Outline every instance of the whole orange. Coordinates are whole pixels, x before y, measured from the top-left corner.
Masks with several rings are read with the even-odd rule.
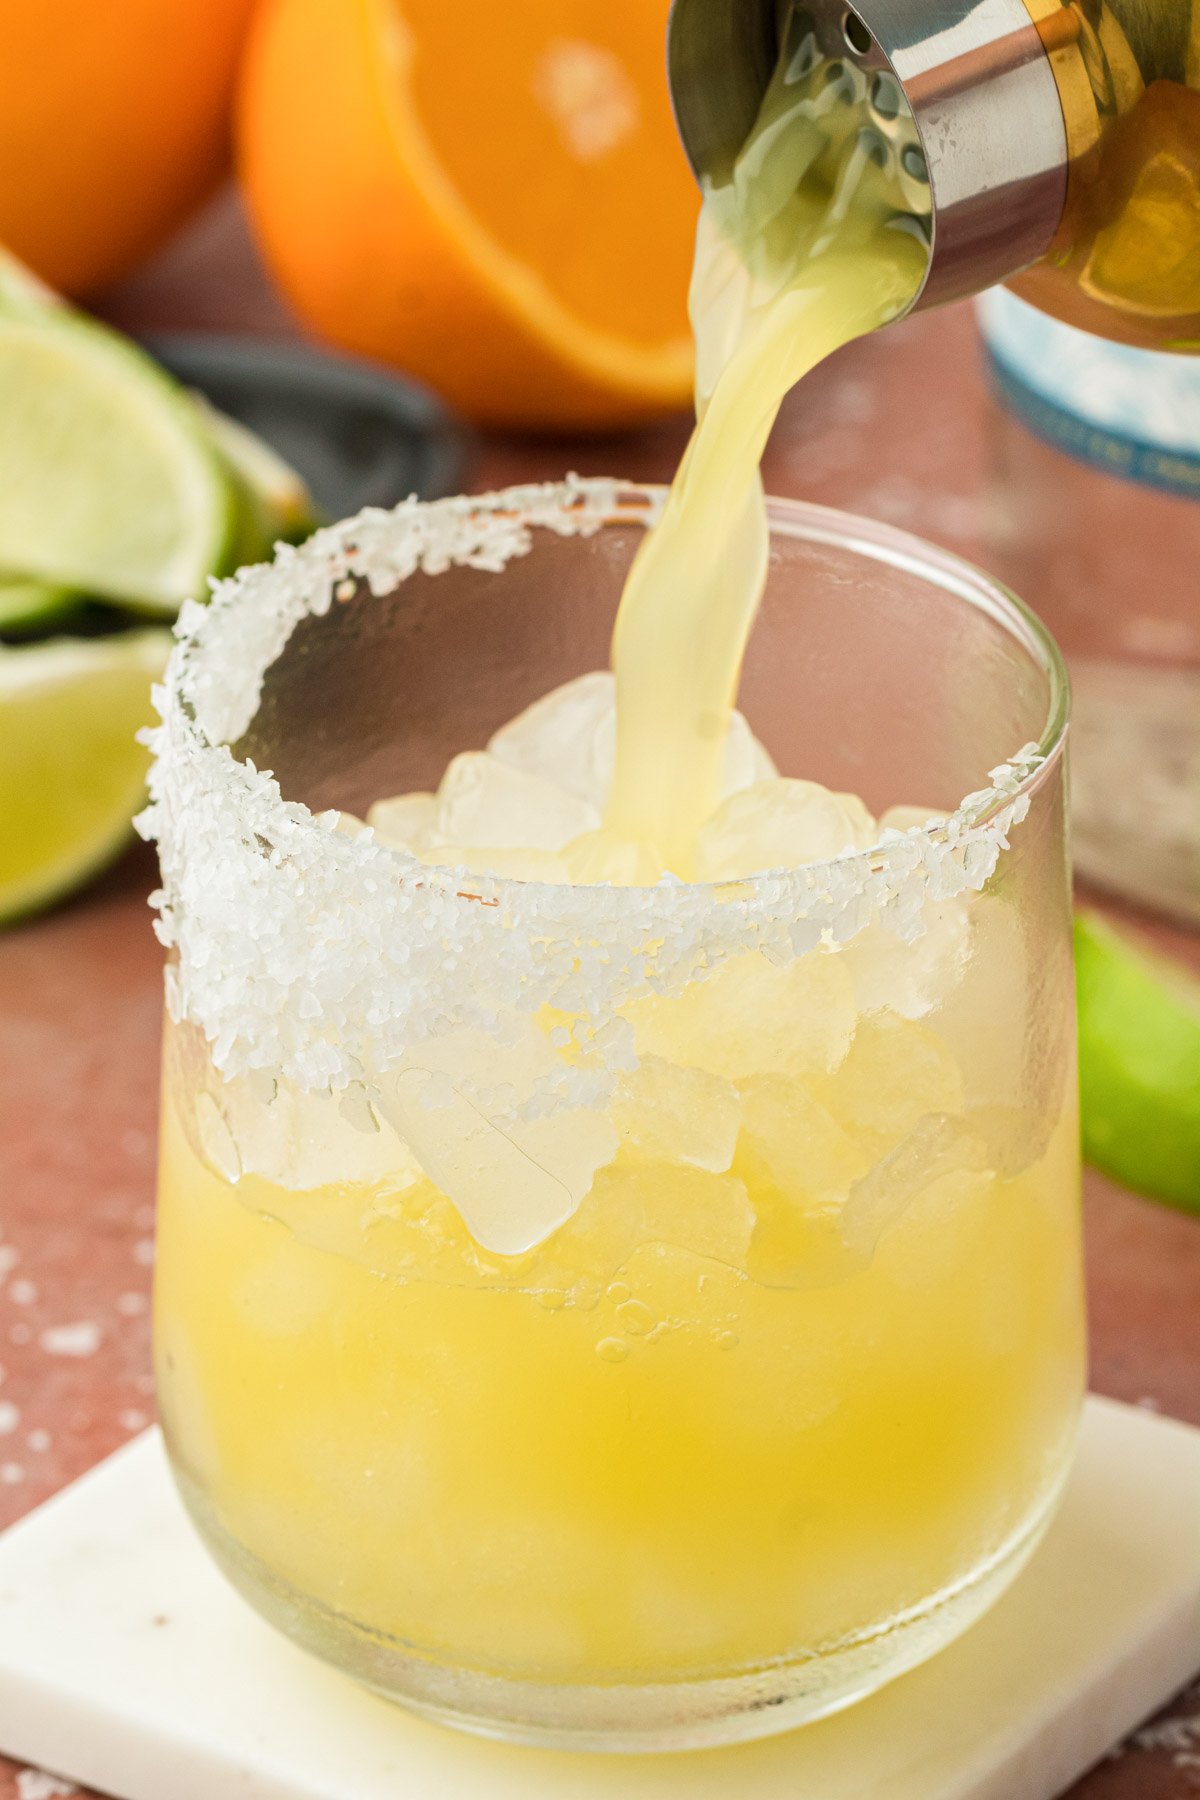
[[[622,423],[687,403],[693,366],[685,303],[698,199],[671,120],[664,55],[667,0],[280,0],[267,0],[251,33],[239,110],[239,165],[258,235],[270,265],[299,313],[325,337],[422,377],[469,414],[484,421],[555,426]]]
[[[255,0],[21,0],[0,0],[0,240],[52,285],[70,294],[84,293],[120,276],[152,249],[212,187],[227,160],[230,105],[242,43]]]

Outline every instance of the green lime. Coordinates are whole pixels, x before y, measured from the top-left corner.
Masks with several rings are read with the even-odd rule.
[[[0,564],[48,584],[72,586],[161,615],[173,615],[184,598],[205,594],[206,577],[225,567],[237,521],[233,489],[191,398],[130,342],[66,309],[28,317],[0,310]]]
[[[8,922],[71,891],[110,860],[131,836],[131,821],[143,798],[149,754],[134,735],[152,720],[150,684],[161,675],[172,639],[164,629],[148,629],[89,640],[61,638],[28,646],[0,648],[0,922]]]
[[[299,542],[316,528],[319,519],[304,480],[281,456],[244,425],[213,408],[201,394],[192,395],[211,442],[224,460],[239,495],[238,523],[230,558],[231,567],[268,558],[277,541]]]
[[[13,629],[25,630],[43,626],[72,607],[78,599],[78,592],[73,587],[52,584],[0,571],[0,633]]]
[[[7,511],[0,503],[0,558],[10,535],[34,558],[19,558],[33,585],[83,587],[144,611],[170,615],[188,594],[203,598],[206,578],[269,556],[277,540],[298,542],[320,522],[303,479],[249,429],[215,410],[201,395],[186,392],[129,341],[74,310],[0,246],[0,322],[35,334],[0,338],[0,381],[16,405],[34,406],[40,428],[31,432],[14,411],[7,435],[0,424],[0,480],[17,452],[13,440],[22,435],[27,455],[26,478],[38,502],[23,520],[24,494],[13,494]],[[27,623],[26,604],[43,605],[33,593],[11,601],[12,622]],[[149,459],[159,465],[159,478],[144,489],[138,484]],[[0,630],[9,622],[6,598],[0,590]],[[9,378],[14,361],[26,367],[15,382]],[[45,532],[48,512],[55,516],[55,530]]]
[[[1134,1190],[1183,1209],[1200,1212],[1200,979],[1089,912],[1078,916],[1075,930],[1080,1032],[1080,1065],[1084,1152],[1090,1162]]]

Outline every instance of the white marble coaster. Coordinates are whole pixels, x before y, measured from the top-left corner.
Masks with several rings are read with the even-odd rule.
[[[942,1655],[846,1713],[786,1736],[730,1750],[616,1759],[513,1747],[471,1738],[418,1719],[357,1688],[274,1633],[228,1588],[195,1541],[171,1486],[158,1434],[149,1432],[0,1538],[0,1750],[130,1800],[608,1800],[876,1800],[1049,1800],[1200,1667],[1200,1431],[1094,1398],[1086,1410],[1079,1455],[1060,1516],[1023,1576],[985,1619]]]

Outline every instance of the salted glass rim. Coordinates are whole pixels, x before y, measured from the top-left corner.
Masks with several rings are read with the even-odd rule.
[[[1009,588],[966,559],[901,528],[842,509],[796,499],[767,496],[770,535],[830,545],[916,576],[986,613],[1015,639],[1045,673],[1050,696],[1041,736],[1017,749],[1005,763],[988,772],[992,785],[965,797],[958,807],[899,833],[885,832],[876,844],[799,867],[811,871],[878,857],[897,836],[941,841],[947,824],[964,817],[973,826],[985,825],[996,811],[1032,797],[1063,752],[1070,715],[1070,680],[1059,646],[1038,615]],[[315,579],[332,582],[354,575],[353,527],[367,520],[391,520],[401,532],[416,512],[452,505],[497,512],[496,502],[508,502],[515,522],[526,512],[533,527],[557,529],[544,514],[545,501],[557,499],[564,513],[599,499],[602,515],[580,523],[576,534],[586,539],[607,524],[631,522],[649,526],[656,521],[669,491],[665,484],[571,476],[562,481],[445,500],[407,501],[390,510],[372,508],[315,534],[309,545],[335,534],[343,541],[311,571]],[[667,876],[654,886],[614,886],[602,883],[556,883],[476,872],[451,864],[427,864],[398,846],[377,843],[398,868],[453,888],[488,889],[541,889],[561,894],[678,896],[683,891],[717,897],[735,888],[743,894],[797,872],[794,868],[768,868],[732,881],[698,882]],[[187,604],[174,631],[179,645],[205,649],[205,625],[221,601],[236,601],[245,569],[212,585],[212,598],[204,607]],[[185,701],[184,662],[173,654],[161,690],[200,749],[227,748],[228,738],[211,739]],[[249,573],[293,568],[307,548],[278,544],[273,562],[254,566]],[[287,802],[302,809],[320,831],[322,819],[302,802]],[[373,588],[373,598],[386,598],[389,591]],[[155,749],[159,734],[146,734]]]
[[[412,1041],[486,1013],[495,1000],[524,1009],[543,1003],[611,1020],[632,991],[670,992],[750,948],[778,963],[847,940],[875,921],[906,942],[922,933],[925,903],[984,887],[1064,745],[1068,707],[1067,680],[1054,641],[1026,607],[972,565],[903,531],[807,502],[770,501],[772,531],[827,544],[909,571],[990,614],[1045,672],[1050,692],[1043,733],[999,766],[949,814],[834,859],[708,885],[666,877],[654,887],[539,884],[431,864],[378,841],[369,827],[351,836],[336,829],[337,818],[284,798],[273,774],[232,753],[258,710],[264,677],[303,618],[393,595],[416,572],[436,575],[458,565],[496,574],[532,549],[537,531],[585,539],[610,524],[653,522],[666,490],[612,479],[570,479],[363,512],[215,585],[209,605],[185,604],[164,681],[154,692],[162,723],[145,737],[155,754],[141,833],[158,840],[162,872],[156,931],[173,956],[168,975],[169,1009],[201,1024],[222,1071],[281,1070],[303,1087],[342,1086],[401,1054]]]

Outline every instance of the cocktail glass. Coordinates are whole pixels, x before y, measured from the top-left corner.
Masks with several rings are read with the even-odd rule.
[[[1063,805],[1066,686],[1055,646],[1031,614],[976,570],[902,533],[821,508],[773,502],[770,582],[746,662],[741,704],[784,771],[924,811],[869,852],[717,886],[556,887],[431,868],[339,822],[381,796],[435,785],[446,763],[556,684],[603,663],[624,573],[661,493],[611,482],[573,483],[365,514],[235,579],[185,615],[164,691],[150,817],[164,863],[161,933],[169,948],[156,1315],[159,1395],[176,1480],[202,1538],[234,1584],[288,1635],[370,1685],[427,1713],[482,1732],[582,1747],[665,1748],[753,1738],[840,1708],[943,1647],[1008,1585],[1046,1526],[1070,1459],[1083,1374],[1073,1002]]]

